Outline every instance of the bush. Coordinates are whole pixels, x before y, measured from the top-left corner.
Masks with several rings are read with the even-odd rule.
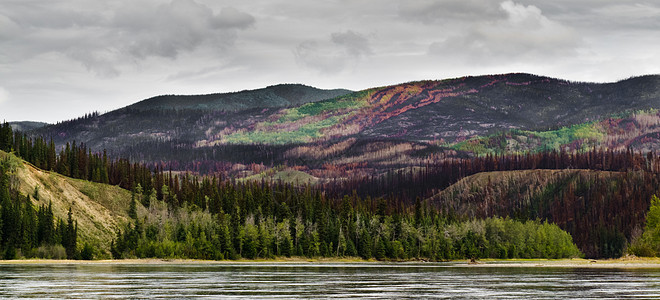
[[[51,246],[41,246],[34,250],[34,256],[38,258],[45,259],[66,259],[67,256],[66,251],[64,247],[60,245],[53,245]]]
[[[93,246],[92,247],[89,243],[85,243],[80,253],[80,258],[83,260],[93,260],[94,258],[94,254],[95,250]]]

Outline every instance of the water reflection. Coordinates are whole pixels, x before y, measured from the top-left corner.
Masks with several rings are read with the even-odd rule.
[[[0,265],[0,298],[58,298],[77,299],[100,298],[262,298],[388,298],[393,299],[416,298],[545,298],[549,299],[566,298],[660,298],[660,270],[646,269],[633,270],[616,269],[484,267],[457,267],[451,264],[262,264],[144,264],[126,265],[106,264],[72,265]]]

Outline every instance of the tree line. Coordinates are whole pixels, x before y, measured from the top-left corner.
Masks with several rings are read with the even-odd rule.
[[[292,193],[285,185],[273,189],[268,185],[250,184],[231,191],[226,203],[218,203],[217,213],[185,205],[173,209],[166,203],[151,196],[146,214],[139,215],[131,209],[132,222],[118,233],[110,248],[114,258],[187,258],[204,259],[271,258],[279,256],[330,257],[360,257],[364,259],[393,260],[407,260],[412,259],[433,260],[493,258],[561,258],[582,256],[570,235],[557,226],[546,222],[532,221],[521,222],[508,218],[490,218],[457,222],[448,221],[440,212],[418,202],[413,212],[388,214],[382,203],[376,203],[378,209],[372,210],[359,199],[345,196],[338,207],[320,194],[309,191],[302,194]],[[273,208],[260,200],[281,193],[285,196],[297,198],[290,208],[286,201]],[[144,196],[140,186],[134,191],[134,199],[140,199]]]

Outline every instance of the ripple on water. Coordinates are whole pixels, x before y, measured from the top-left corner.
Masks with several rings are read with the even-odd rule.
[[[78,299],[101,298],[236,298],[243,299],[266,298],[379,298],[394,299],[417,298],[490,298],[499,299],[522,298],[546,299],[567,298],[660,298],[660,270],[573,269],[569,268],[516,268],[504,267],[474,268],[459,268],[438,264],[256,264],[201,265],[169,264],[137,265],[0,265],[0,298],[57,298]]]

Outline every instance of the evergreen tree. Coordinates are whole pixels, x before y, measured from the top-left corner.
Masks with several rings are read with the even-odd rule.
[[[77,252],[77,233],[78,229],[77,226],[77,222],[73,220],[71,207],[68,212],[67,222],[65,226],[62,222],[60,226],[64,228],[60,229],[61,235],[62,244],[65,248],[68,259],[72,259],[76,258]]]

